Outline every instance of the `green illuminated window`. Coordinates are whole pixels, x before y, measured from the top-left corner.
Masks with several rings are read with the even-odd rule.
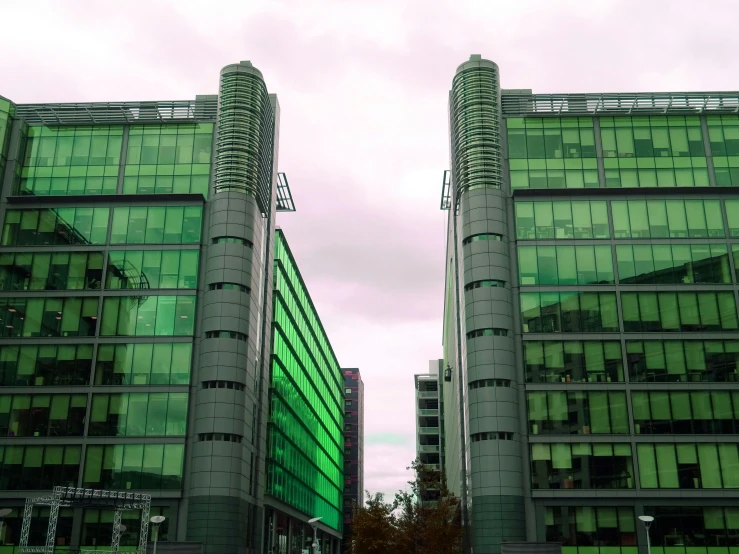
[[[739,445],[735,443],[702,443],[698,444],[686,443],[642,444],[637,444],[637,454],[641,484],[642,488],[702,489],[721,488],[730,489],[739,488]]]
[[[107,488],[123,490],[135,489],[158,490],[176,490],[182,488],[182,476],[184,444],[128,444],[124,445],[87,446],[83,486],[91,488]]]
[[[20,183],[20,194],[28,194],[37,196],[54,195],[84,195],[115,194],[117,187],[123,130],[123,126],[114,126],[41,127],[31,126],[28,130],[28,139]]]
[[[97,326],[98,297],[76,298],[53,298],[47,297],[27,298],[15,296],[11,298],[0,299],[0,336],[7,338],[24,337],[61,337],[94,336]]]
[[[188,393],[169,393],[154,393],[93,394],[89,431],[89,436],[184,436],[186,430]]]
[[[192,343],[137,343],[135,344],[99,344],[96,364],[94,385],[167,385],[189,384],[191,369]]]
[[[190,336],[194,333],[195,296],[150,296],[148,297],[109,297],[104,299],[103,306],[101,330],[101,336]]]
[[[80,468],[81,446],[5,446],[0,448],[0,490],[50,490],[55,486],[76,487]]]
[[[545,509],[546,539],[550,542],[563,543],[562,554],[638,554],[636,520],[632,507],[548,506]]]
[[[624,380],[622,356],[620,343],[616,341],[523,341],[524,359],[527,378],[527,382],[540,383],[565,383],[620,382]]]
[[[68,290],[101,289],[103,257],[103,252],[62,252],[58,253],[34,252],[26,253],[0,253],[0,290],[12,291],[31,290]]]
[[[106,289],[196,289],[198,280],[199,250],[148,250],[144,251],[127,250],[109,252],[106,282]]]
[[[200,193],[207,197],[213,135],[213,124],[171,124],[163,125],[130,126],[123,189],[123,194],[164,193]]]
[[[621,299],[624,328],[624,332],[687,332],[733,330],[738,329],[735,298],[733,292],[625,292],[621,293]]]
[[[733,382],[739,380],[739,341],[721,340],[706,341],[694,340],[685,341],[675,340],[655,340],[651,341],[626,341],[627,361],[629,369],[630,380],[640,382]]]
[[[719,200],[628,200],[628,201],[611,201],[615,238],[720,238],[725,236],[721,207]]]
[[[509,163],[512,189],[525,188],[572,188],[599,187],[593,122],[592,118],[573,118],[507,118]]]
[[[606,284],[614,282],[612,254],[610,246],[556,246],[518,246],[519,274],[519,285],[554,285],[591,284]]]
[[[13,346],[7,345],[0,347],[0,386],[78,386],[89,385],[92,362],[93,345],[71,345],[41,345]]]
[[[708,115],[706,118],[708,127],[710,143],[714,166],[717,186],[739,186],[739,118],[730,115],[722,116]]]
[[[520,202],[516,201],[516,229],[518,239],[592,239],[609,238],[610,234],[608,219],[607,202],[603,201],[550,201]]]
[[[202,206],[179,206],[153,207],[116,207],[113,211],[113,220],[110,244],[167,244],[196,243],[200,242],[202,224]]]
[[[739,392],[707,390],[703,391],[632,391],[632,404],[636,434],[734,434],[739,426]]]
[[[532,489],[634,489],[634,474],[632,464],[631,444],[621,443],[556,443],[552,444],[531,444],[531,469]]]
[[[616,294],[612,292],[526,292],[520,294],[521,316],[524,333],[594,332],[619,332],[618,315],[616,305]]]
[[[0,395],[0,436],[17,437],[46,437],[69,436],[82,436],[84,431],[84,422],[87,404],[87,394],[70,395],[66,394],[48,395],[44,394],[34,395]]]
[[[4,171],[7,158],[7,148],[9,143],[10,135],[12,129],[13,117],[15,114],[15,106],[8,101],[0,98],[0,175],[4,175]]]
[[[2,246],[57,245],[72,245],[105,244],[109,215],[109,208],[74,208],[6,210],[3,230]]]
[[[616,245],[616,251],[619,282],[623,284],[672,284],[695,283],[732,283],[731,272],[727,246],[720,244],[646,245]]]
[[[726,207],[727,220],[729,231],[729,235],[732,237],[739,237],[739,200],[725,200]]]
[[[643,187],[710,186],[699,116],[645,116],[641,117],[600,117],[600,128],[607,187]]]
[[[550,392],[527,392],[528,403],[529,427],[531,435],[546,434],[627,434],[629,430],[625,394],[621,392],[579,392],[554,391]]]

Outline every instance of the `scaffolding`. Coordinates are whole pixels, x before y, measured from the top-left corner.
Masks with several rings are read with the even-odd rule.
[[[27,498],[24,511],[19,549],[19,554],[54,554],[57,522],[60,507],[69,508],[87,507],[114,510],[113,530],[110,547],[103,550],[85,550],[86,554],[108,554],[119,551],[121,532],[121,520],[122,512],[128,510],[141,510],[141,521],[137,554],[146,554],[151,499],[151,495],[120,491],[101,490],[70,487],[55,487],[50,495]],[[28,546],[32,512],[34,506],[50,506],[50,512],[45,546]]]

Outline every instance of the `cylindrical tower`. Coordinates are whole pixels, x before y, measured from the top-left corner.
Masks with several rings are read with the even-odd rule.
[[[475,554],[499,553],[502,541],[525,540],[525,523],[522,475],[522,464],[517,375],[515,364],[513,302],[507,216],[507,194],[502,185],[500,92],[498,66],[493,62],[474,56],[457,69],[451,93],[452,169],[456,215],[452,215],[456,228],[459,300],[457,308],[460,323],[459,344],[464,389],[460,394],[465,410],[465,432],[470,538]]]
[[[215,151],[215,167],[205,220],[200,299],[199,361],[197,374],[193,376],[192,432],[189,441],[191,464],[187,489],[189,503],[187,540],[204,542],[208,554],[212,545],[220,545],[229,552],[250,553],[259,547],[263,486],[264,434],[258,427],[267,419],[260,416],[266,406],[269,351],[263,353],[265,316],[270,311],[265,295],[271,300],[269,283],[273,252],[269,237],[274,218],[274,204],[271,200],[272,184],[274,113],[261,73],[247,61],[222,69]]]

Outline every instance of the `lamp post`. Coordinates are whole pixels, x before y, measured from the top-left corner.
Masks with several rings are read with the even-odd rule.
[[[317,530],[317,526],[322,517],[315,518],[311,518],[308,522],[311,526],[313,530],[313,541],[312,545],[314,554],[318,554]]]
[[[650,537],[649,530],[651,525],[654,520],[654,517],[646,515],[642,515],[637,517],[644,525],[646,533],[647,541],[647,554],[651,554],[651,550]]]
[[[0,510],[0,542],[4,542],[3,536],[4,518],[12,512],[12,509],[6,508]]]
[[[152,534],[153,536],[153,554],[156,554],[157,549],[158,531],[161,523],[166,519],[164,516],[158,515],[159,516],[154,516],[149,519],[154,526]]]

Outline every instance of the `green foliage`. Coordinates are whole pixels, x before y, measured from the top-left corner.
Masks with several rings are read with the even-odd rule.
[[[420,554],[456,554],[462,552],[462,531],[459,510],[459,500],[448,490],[443,472],[429,470],[416,460],[409,469],[414,469],[416,479],[409,482],[409,490],[397,491],[393,502],[386,502],[382,493],[372,496],[368,491],[365,506],[355,506],[352,527],[352,543],[348,551],[352,554]]]

